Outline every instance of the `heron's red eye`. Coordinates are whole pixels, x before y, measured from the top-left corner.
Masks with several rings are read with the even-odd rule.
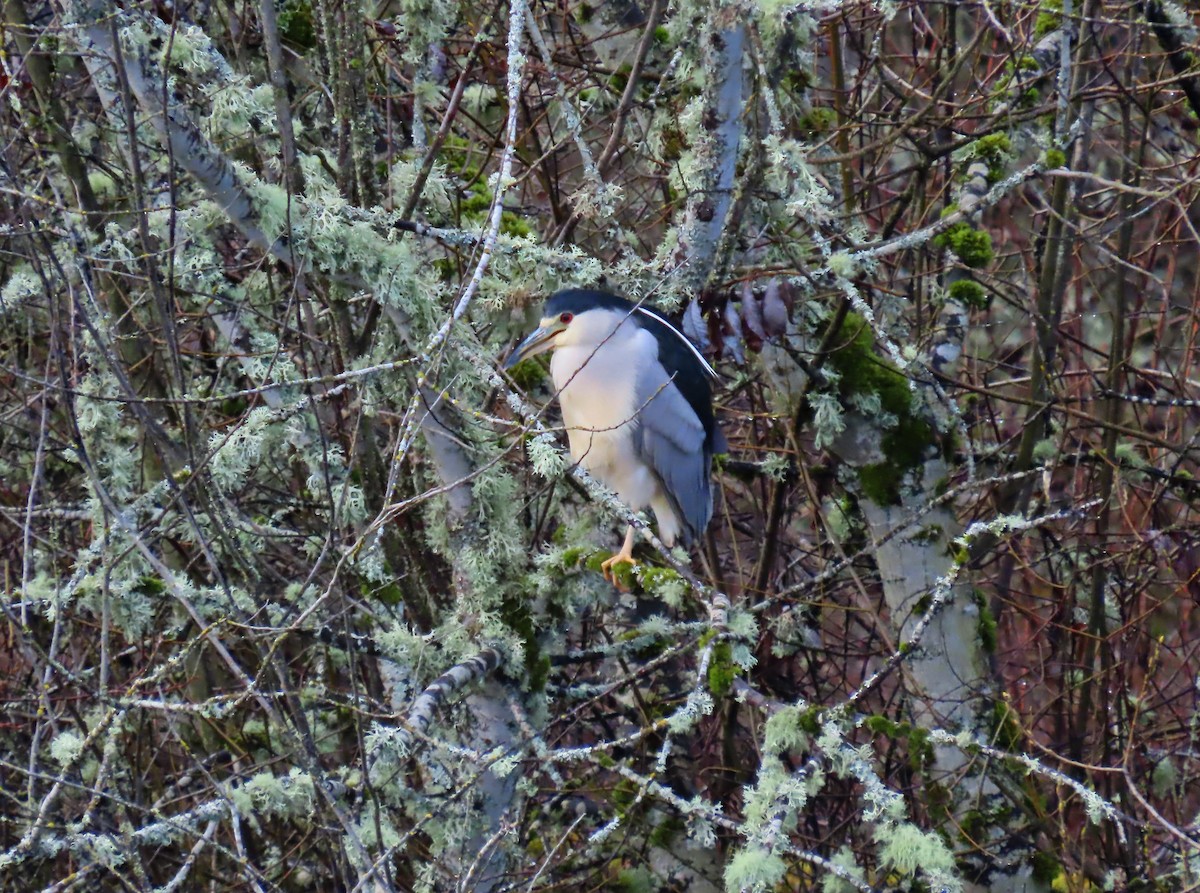
[[[564,312],[560,314],[559,319],[560,323],[565,325],[570,323],[573,318],[573,314],[569,312]]]

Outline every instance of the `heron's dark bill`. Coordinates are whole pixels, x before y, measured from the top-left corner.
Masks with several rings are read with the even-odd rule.
[[[504,369],[509,369],[528,357],[534,356],[551,348],[553,339],[564,327],[557,322],[550,325],[541,327],[534,331],[519,344],[510,355],[504,365]]]

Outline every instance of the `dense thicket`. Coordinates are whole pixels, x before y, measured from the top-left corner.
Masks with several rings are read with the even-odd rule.
[[[16,890],[1200,890],[1200,518],[1197,507],[1200,14],[1159,0],[919,0],[450,2],[4,0],[0,93],[0,570],[4,586],[0,689],[0,888]],[[499,366],[547,294],[569,285],[605,286],[669,313],[722,371],[717,413],[731,447],[716,468],[717,509],[706,542],[689,557],[646,544],[621,593],[597,572],[629,513],[567,460],[544,365]]]

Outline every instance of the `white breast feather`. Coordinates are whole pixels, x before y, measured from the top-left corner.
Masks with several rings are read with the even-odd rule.
[[[551,375],[557,390],[573,459],[613,490],[631,508],[640,509],[649,505],[659,490],[657,480],[648,467],[636,457],[631,434],[641,407],[636,400],[634,387],[640,367],[629,358],[657,359],[657,345],[651,333],[626,322],[599,346],[569,345],[556,348],[551,361]]]

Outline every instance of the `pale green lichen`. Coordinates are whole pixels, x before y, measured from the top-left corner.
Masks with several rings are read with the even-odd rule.
[[[853,851],[848,846],[842,846],[830,858],[831,863],[844,871],[848,877],[860,883],[856,885],[834,873],[828,873],[823,876],[821,882],[821,893],[858,893],[866,883],[864,872],[857,862]]]
[[[787,867],[782,858],[763,849],[750,847],[738,850],[728,862],[725,871],[726,890],[744,893],[755,893],[773,888],[786,874]]]
[[[294,766],[287,774],[282,776],[269,772],[257,773],[243,785],[232,791],[231,798],[244,813],[284,818],[297,819],[310,816],[316,801],[316,788],[311,776]]]
[[[561,449],[552,435],[547,433],[538,435],[530,440],[527,445],[531,466],[536,474],[547,479],[551,479],[559,477],[565,469],[567,464]]]
[[[882,825],[875,833],[881,845],[880,857],[887,866],[904,875],[924,874],[933,888],[949,891],[961,889],[961,883],[956,879],[954,857],[941,838],[936,833],[923,831],[911,824]]]
[[[50,757],[61,766],[65,767],[74,764],[83,752],[84,740],[78,733],[72,730],[63,730],[52,741],[49,748]]]

